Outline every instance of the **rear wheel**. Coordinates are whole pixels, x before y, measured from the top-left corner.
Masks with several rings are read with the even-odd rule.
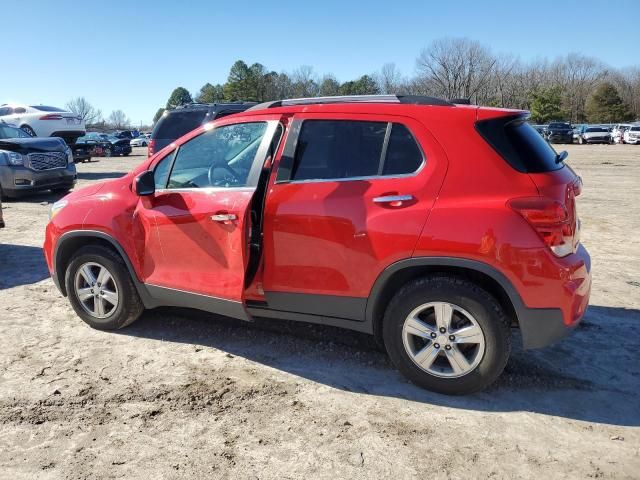
[[[24,125],[20,128],[24,131],[30,135],[30,136],[35,137],[36,135],[35,131],[29,126],[28,125]]]
[[[386,348],[392,361],[404,376],[414,383],[424,388],[446,394],[466,394],[481,390],[496,380],[506,365],[511,350],[509,321],[499,303],[487,292],[469,281],[451,276],[435,276],[414,281],[406,285],[398,292],[389,305],[384,317],[383,336]]]
[[[65,284],[69,300],[76,313],[91,327],[102,330],[112,330],[126,327],[138,318],[143,311],[144,307],[129,273],[121,257],[111,249],[97,245],[89,245],[80,249],[71,260],[67,268],[65,276]]]

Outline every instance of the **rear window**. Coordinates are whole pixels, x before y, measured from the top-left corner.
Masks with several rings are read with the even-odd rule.
[[[64,110],[56,107],[40,105],[31,105],[30,107],[41,111],[50,112],[67,112]]]
[[[480,121],[476,123],[476,128],[480,134],[496,151],[506,161],[515,169],[524,173],[539,173],[557,170],[563,167],[563,163],[556,163],[557,153],[547,142],[544,138],[539,135],[533,127],[526,123],[526,118],[521,116],[515,118],[511,116]]]
[[[200,126],[204,121],[208,111],[204,109],[199,110],[181,111],[171,111],[159,120],[152,134],[152,138],[168,139],[173,140],[177,139],[189,132]]]

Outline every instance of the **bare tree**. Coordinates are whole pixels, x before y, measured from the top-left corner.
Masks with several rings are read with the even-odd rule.
[[[476,41],[465,38],[446,38],[434,41],[428,48],[423,50],[417,60],[417,68],[423,84],[426,90],[433,94],[447,98],[475,98],[480,90],[486,85],[490,78],[497,60],[489,50]]]
[[[292,84],[292,94],[296,97],[312,97],[317,96],[319,90],[317,77],[314,72],[312,67],[307,65],[303,65],[293,72],[291,76]]]
[[[406,81],[403,78],[401,73],[397,68],[395,63],[385,63],[382,67],[379,73],[375,75],[381,94],[397,94],[404,93],[407,89]]]
[[[115,110],[109,115],[108,122],[112,128],[117,129],[123,129],[128,127],[130,123],[130,120],[122,110]]]
[[[102,114],[101,110],[95,108],[83,97],[78,97],[73,99],[66,104],[66,106],[69,110],[82,118],[86,124],[94,124],[100,122],[102,119]]]

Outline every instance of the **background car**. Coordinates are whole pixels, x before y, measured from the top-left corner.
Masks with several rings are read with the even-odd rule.
[[[579,135],[578,139],[578,143],[581,144],[599,143],[606,144],[612,143],[611,131],[609,131],[609,127],[603,126],[595,126],[591,125],[584,128],[583,132]]]
[[[613,128],[611,132],[612,139],[614,143],[624,143],[624,135],[625,131],[629,129],[632,126],[629,124],[618,124],[613,127]]]
[[[548,126],[545,131],[546,139],[551,143],[573,143],[573,128],[570,123],[564,122],[551,122]]]
[[[233,103],[191,104],[171,110],[166,110],[156,123],[153,130],[149,144],[148,155],[152,155],[177,139],[201,125],[218,118],[244,111],[257,103],[253,102],[235,102]]]
[[[149,140],[147,137],[141,135],[141,136],[131,139],[129,143],[133,147],[144,147],[148,146]]]
[[[4,120],[17,126],[32,136],[43,137],[60,137],[69,145],[74,144],[77,138],[85,134],[85,124],[81,117],[69,111],[55,107],[42,105],[4,104],[0,106],[0,119]]]
[[[67,192],[75,186],[77,175],[71,149],[61,138],[44,138],[32,137],[21,129],[0,122],[0,198],[15,197],[21,194],[47,190],[51,190],[55,192]]]
[[[126,138],[119,138],[111,134],[100,133],[96,132],[88,132],[85,139],[96,141],[102,150],[101,155],[105,157],[117,156],[119,155],[128,156],[131,152],[130,139]]]
[[[640,123],[635,125],[630,125],[628,129],[624,133],[624,143],[633,144],[640,144]]]

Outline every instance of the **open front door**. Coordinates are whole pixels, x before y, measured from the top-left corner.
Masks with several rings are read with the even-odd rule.
[[[153,196],[141,198],[136,211],[146,231],[143,265],[143,278],[151,294],[160,304],[192,307],[243,319],[248,319],[243,300],[245,276],[250,250],[248,244],[252,202],[274,134],[280,135],[278,117],[266,116],[257,121],[255,116],[250,119],[227,119],[182,143],[175,151],[169,154],[155,165],[156,192]]]

